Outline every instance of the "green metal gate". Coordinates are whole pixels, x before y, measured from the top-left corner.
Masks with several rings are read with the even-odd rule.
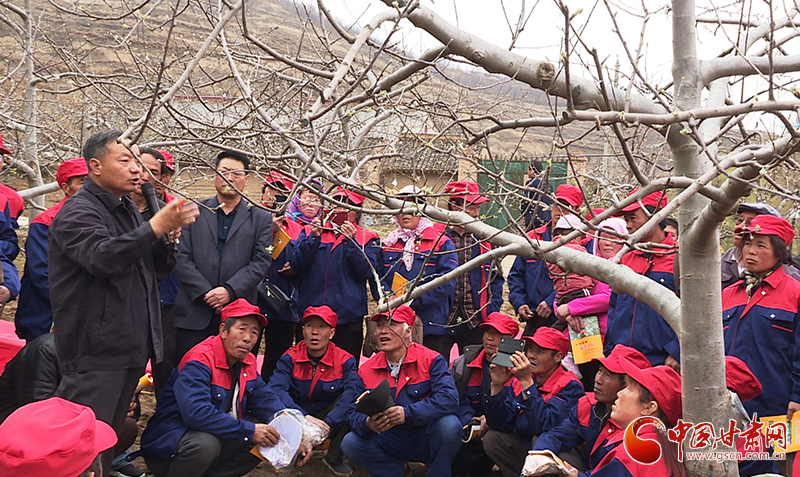
[[[524,185],[527,181],[527,172],[529,161],[525,160],[480,160],[481,165],[488,170],[501,174],[506,180],[515,184]],[[508,226],[509,222],[517,220],[520,215],[519,198],[507,201],[507,211],[494,201],[487,202],[482,206],[481,213],[486,217],[485,222],[501,230]],[[509,186],[502,183],[498,184],[494,177],[483,173],[478,175],[478,181],[481,191],[485,191],[492,196],[510,194]],[[567,162],[552,162],[550,169],[550,184],[553,189],[566,182]]]

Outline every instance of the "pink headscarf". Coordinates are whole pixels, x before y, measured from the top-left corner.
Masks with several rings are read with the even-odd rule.
[[[612,230],[620,234],[627,234],[627,229],[626,222],[619,218],[613,217],[605,220],[600,223],[598,227]],[[597,231],[595,239],[593,245],[593,254],[596,256],[600,256],[599,245],[599,237],[600,231]]]
[[[417,238],[421,236],[422,232],[426,229],[433,226],[432,222],[425,217],[420,217],[419,223],[415,229],[408,229],[401,227],[399,221],[396,216],[394,221],[398,224],[398,228],[391,232],[383,242],[387,246],[393,246],[401,239],[404,243],[404,250],[402,258],[407,271],[411,271],[413,265],[415,244]]]

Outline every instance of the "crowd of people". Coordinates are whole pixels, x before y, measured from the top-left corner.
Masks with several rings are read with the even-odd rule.
[[[327,191],[316,178],[299,183],[275,170],[265,175],[260,205],[242,195],[252,177],[249,157],[232,149],[220,152],[215,159],[214,196],[195,203],[167,193],[175,167],[169,152],[119,143],[120,131],[108,130],[87,139],[82,157],[61,163],[55,176],[65,198],[30,222],[21,282],[13,261],[19,252],[16,228],[23,201],[11,188],[0,188],[0,304],[17,299],[16,331],[27,343],[0,376],[0,470],[3,475],[143,475],[130,461],[141,455],[154,476],[240,476],[262,462],[252,449],[278,446],[282,436],[269,422],[287,408],[301,414],[306,425],[325,436],[323,461],[335,475],[350,475],[353,463],[375,476],[409,476],[409,463],[423,462],[432,476],[520,475],[529,450],[550,450],[564,459],[572,475],[656,477],[685,474],[660,430],[645,428],[641,432],[665,443],[662,459],[648,466],[631,457],[622,442],[626,428],[640,416],[658,418],[668,430],[682,419],[679,341],[674,331],[652,307],[601,282],[531,257],[517,256],[507,276],[495,257],[389,311],[369,314],[370,300],[401,295],[493,250],[491,245],[460,225],[439,224],[420,214],[396,214],[396,227],[384,238],[362,226],[363,194],[340,187]],[[731,389],[751,416],[791,415],[800,409],[799,272],[788,253],[796,232],[767,204],[741,204],[735,246],[722,257],[723,329]],[[550,197],[529,196],[522,213],[532,241],[549,241],[575,235],[588,208],[580,188],[564,183],[552,193],[547,182],[534,177],[530,186]],[[564,246],[610,260],[620,252],[625,234],[634,234],[668,201],[660,190],[640,199]],[[661,245],[653,251],[632,250],[620,263],[676,293],[677,228],[664,221],[650,230],[642,240]],[[490,200],[472,180],[460,180],[444,186],[447,208],[479,220],[482,205]],[[568,333],[582,331],[589,316],[596,317],[604,347],[603,356],[575,366]],[[157,404],[135,452],[130,448],[137,436],[139,382],[150,360]],[[371,411],[358,410],[357,398],[388,388],[389,401]],[[741,476],[779,471],[772,460],[740,461]],[[394,195],[412,207],[431,199],[412,184]],[[296,465],[303,466],[317,450],[305,439],[298,450]],[[495,364],[502,347],[520,345],[506,354],[510,365]],[[502,313],[505,285],[515,316]],[[0,140],[0,156],[11,153]],[[255,356],[264,348],[263,365]]]

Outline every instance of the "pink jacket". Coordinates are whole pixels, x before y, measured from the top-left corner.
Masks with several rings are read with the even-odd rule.
[[[597,281],[592,289],[592,294],[588,297],[576,299],[567,304],[571,316],[597,315],[601,334],[604,338],[607,326],[607,322],[609,303],[611,293],[611,289],[607,284]]]

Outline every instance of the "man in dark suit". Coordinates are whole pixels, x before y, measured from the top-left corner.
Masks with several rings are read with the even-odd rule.
[[[271,255],[268,249],[272,242],[272,215],[244,200],[241,194],[248,182],[250,161],[246,155],[226,149],[216,157],[216,176],[214,182],[217,196],[201,201],[200,214],[195,224],[184,229],[178,251],[178,260],[175,270],[181,285],[175,304],[176,345],[178,358],[206,338],[219,332],[220,311],[227,304],[241,297],[254,304],[257,300],[256,287],[266,275],[271,262]]]

